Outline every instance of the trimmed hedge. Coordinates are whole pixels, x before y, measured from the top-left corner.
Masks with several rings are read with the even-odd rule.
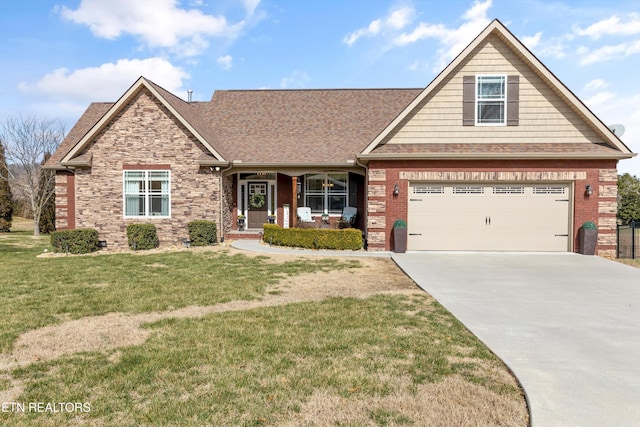
[[[195,220],[188,223],[187,225],[190,241],[192,246],[205,246],[212,245],[217,243],[217,227],[215,221],[201,220]]]
[[[131,224],[127,226],[128,245],[132,250],[143,250],[157,248],[159,245],[159,241],[157,235],[156,226],[153,224]]]
[[[285,229],[273,224],[264,224],[264,231],[263,240],[268,243],[281,246],[299,247],[310,249],[328,249],[351,250],[357,250],[362,248],[362,235],[360,230],[356,229],[311,229],[291,228]]]
[[[67,252],[73,254],[83,254],[93,252],[98,250],[98,230],[86,228],[88,229],[80,229],[56,231],[52,232],[50,236],[50,240],[55,252]]]

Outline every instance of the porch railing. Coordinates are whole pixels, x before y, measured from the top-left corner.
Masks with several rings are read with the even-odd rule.
[[[640,257],[640,222],[635,222],[633,221],[626,225],[619,225],[617,228],[617,257],[624,259],[636,259]]]

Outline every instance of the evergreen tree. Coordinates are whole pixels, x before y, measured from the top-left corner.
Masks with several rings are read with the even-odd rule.
[[[50,196],[42,208],[39,223],[39,229],[41,233],[50,233],[55,230],[55,182],[54,171],[42,168],[40,171],[39,189],[40,193],[39,198],[44,198],[46,194],[54,194]],[[43,165],[51,156],[51,154],[47,152],[44,156]]]
[[[4,146],[0,140],[0,232],[6,232],[10,231],[13,213],[13,203],[11,190],[9,184],[9,180],[8,165],[6,161]]]
[[[618,176],[618,218],[624,225],[632,221],[640,221],[640,179],[627,173]]]

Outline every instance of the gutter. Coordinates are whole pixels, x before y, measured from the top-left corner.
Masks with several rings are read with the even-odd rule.
[[[495,160],[510,159],[530,160],[557,159],[615,159],[620,160],[635,157],[638,153],[606,153],[585,153],[581,154],[571,153],[537,153],[533,154],[513,153],[479,153],[475,154],[463,153],[427,153],[388,154],[381,153],[377,154],[369,154],[360,156],[359,159],[364,161],[375,160],[426,160],[439,159],[472,160],[480,159],[484,160],[489,159]]]

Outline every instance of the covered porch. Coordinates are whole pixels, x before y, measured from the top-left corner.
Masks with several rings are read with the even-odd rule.
[[[365,225],[366,202],[365,195],[365,168],[353,167],[351,168],[307,168],[303,169],[281,168],[275,169],[255,168],[231,169],[226,174],[226,178],[231,181],[231,199],[229,204],[230,222],[224,237],[234,239],[246,237],[254,238],[260,234],[265,223],[273,223],[285,228],[301,227],[310,228],[337,228],[346,207],[356,208],[356,215],[352,226],[363,230]],[[299,218],[299,207],[307,214]]]

